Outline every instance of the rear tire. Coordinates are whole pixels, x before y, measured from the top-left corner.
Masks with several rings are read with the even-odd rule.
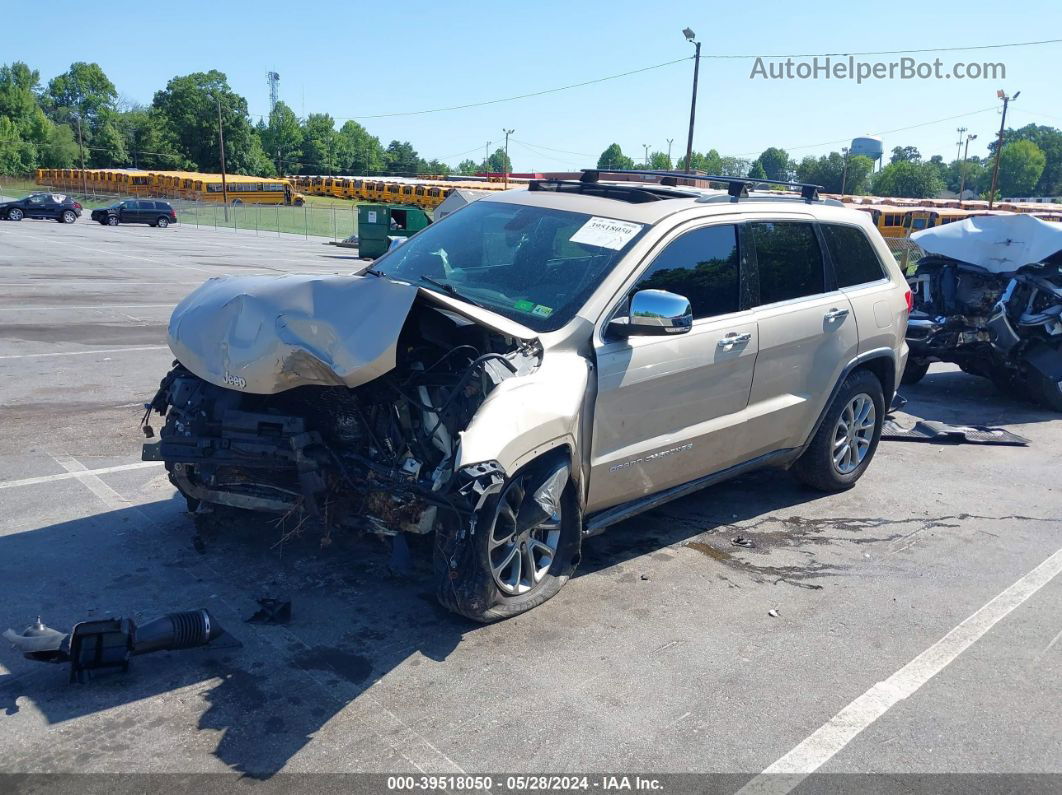
[[[446,516],[435,534],[435,568],[437,579],[437,598],[445,608],[478,622],[488,623],[512,617],[536,607],[553,597],[569,579],[577,566],[581,527],[578,502],[571,482],[566,483],[561,497],[559,515],[553,515],[539,523],[524,527],[517,519],[529,506],[534,513],[533,494],[548,476],[556,470],[556,458],[540,462],[534,462],[509,479],[498,494],[488,500],[477,514],[474,533],[460,537],[464,519]]]
[[[909,358],[906,364],[901,379],[901,383],[905,385],[912,385],[921,381],[926,375],[930,365],[929,361],[921,359]]]
[[[169,224],[169,219],[161,215],[156,221],[155,226],[159,228],[167,228]]]
[[[71,224],[76,222],[77,218],[76,214],[71,210],[65,210],[61,215],[58,220],[62,223]]]
[[[863,474],[873,458],[880,438],[885,412],[881,383],[873,373],[864,369],[858,369],[846,378],[824,417],[821,425],[808,447],[792,467],[793,475],[804,484],[821,491],[834,492],[850,489]]]

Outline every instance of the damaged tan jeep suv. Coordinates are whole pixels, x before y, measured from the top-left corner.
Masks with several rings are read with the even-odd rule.
[[[752,192],[746,180],[711,178],[727,190],[642,182],[607,182],[588,171],[580,181],[543,181],[478,200],[415,235],[357,275],[228,277],[210,280],[175,307],[168,340],[177,361],[149,406],[166,418],[158,441],[145,445],[144,458],[164,461],[171,480],[195,513],[238,509],[267,513],[329,534],[343,527],[382,535],[433,534],[438,597],[445,606],[474,620],[490,621],[518,614],[551,598],[575,571],[584,539],[627,517],[756,467],[783,467],[817,490],[851,487],[870,464],[906,353],[904,334],[911,301],[907,283],[867,215],[818,198],[814,186],[796,186],[802,193]]]

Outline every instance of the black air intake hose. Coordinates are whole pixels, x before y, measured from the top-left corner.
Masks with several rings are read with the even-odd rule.
[[[212,618],[206,609],[185,612],[172,613],[136,627],[133,637],[133,655],[139,655],[162,650],[180,650],[205,645],[220,635],[222,630],[219,624]]]

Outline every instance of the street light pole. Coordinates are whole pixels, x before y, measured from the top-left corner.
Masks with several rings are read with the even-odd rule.
[[[848,147],[842,147],[843,159],[842,181],[841,188],[842,201],[845,192],[847,168],[848,163],[849,149]]]
[[[970,140],[976,139],[978,135],[972,134],[966,135],[964,151],[961,164],[960,171],[959,209],[962,208],[963,193],[965,188],[966,166],[968,158],[968,149]]]
[[[505,134],[504,155],[503,163],[504,183],[505,189],[508,189],[509,159],[508,158],[508,144],[509,136],[516,130],[512,129],[507,129],[503,128],[503,133]]]
[[[647,170],[650,166],[649,157],[649,144],[643,144],[644,154],[644,159],[645,167]]]
[[[87,196],[87,179],[85,171],[84,149],[82,133],[81,116],[79,111],[77,118],[78,137],[80,154],[80,158],[82,182],[83,194]]]
[[[684,28],[683,33],[687,40],[695,45],[695,63],[691,103],[690,118],[686,157],[685,169],[687,173],[692,173],[692,160],[693,142],[696,108],[701,42],[694,41],[696,34],[689,28]]]
[[[997,97],[1003,100],[1003,107],[1001,123],[998,135],[997,147],[995,156],[989,200],[988,209],[992,209],[994,203],[1001,152],[1003,145],[1005,122],[1009,102],[1017,99],[1021,92],[1019,91],[1012,97],[1007,96],[1003,90],[997,90]]]
[[[961,158],[961,150],[963,143],[963,137],[966,132],[968,128],[962,127],[956,129],[959,136],[957,154],[957,159]]]
[[[668,167],[670,170],[673,166],[671,159],[672,144],[674,139],[668,137],[667,141],[668,145],[667,155],[668,159]]]

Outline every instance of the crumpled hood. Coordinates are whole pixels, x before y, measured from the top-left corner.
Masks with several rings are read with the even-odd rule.
[[[913,233],[910,239],[928,253],[945,256],[982,267],[994,273],[1012,272],[1027,264],[1041,262],[1062,249],[1062,225],[1046,222],[1029,215],[1019,214],[1011,216],[976,216]]]
[[[395,367],[397,339],[419,290],[414,286],[374,276],[279,275],[211,278],[176,305],[169,324],[168,344],[176,357],[189,371],[216,385],[256,394],[273,394],[302,385],[330,385],[356,387],[381,376]]]

